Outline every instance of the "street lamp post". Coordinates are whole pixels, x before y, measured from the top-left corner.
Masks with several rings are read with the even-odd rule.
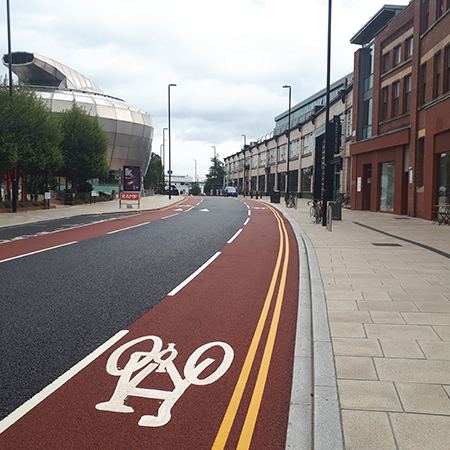
[[[197,185],[197,161],[198,160],[194,159],[195,165],[195,170],[194,185]]]
[[[166,165],[165,161],[166,147],[166,141],[165,132],[169,130],[168,129],[167,127],[165,128],[163,128],[163,155],[162,159],[163,171],[163,185],[165,189],[165,173]]]
[[[287,156],[287,172],[285,193],[285,201],[287,202],[289,194],[290,188],[290,177],[289,168],[290,146],[290,139],[291,117],[291,86],[285,85],[282,87],[285,88],[289,89],[289,102],[288,123],[288,135]]]
[[[325,135],[325,148],[323,160],[324,162],[322,170],[322,226],[327,226],[327,201],[331,198],[332,186],[330,161],[331,135],[331,129],[329,124],[330,108],[330,89],[331,67],[331,29],[332,7],[332,0],[328,0],[328,28],[327,51],[326,99]]]
[[[245,160],[246,142],[246,135],[242,134],[241,136],[244,138],[243,155],[243,197],[245,198],[246,185],[245,178]]]
[[[176,86],[176,84],[169,84],[168,87],[168,131],[169,153],[168,155],[169,159],[169,168],[168,172],[169,176],[169,201],[171,198],[171,177],[172,173],[171,166],[171,122],[170,103],[171,105],[170,98],[170,88]]]

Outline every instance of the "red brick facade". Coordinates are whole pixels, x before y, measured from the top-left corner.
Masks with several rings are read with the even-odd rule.
[[[375,30],[372,36],[366,31],[354,40],[363,45],[355,54],[354,87],[354,128],[352,144],[350,150],[352,157],[352,208],[390,212],[431,219],[434,206],[444,198],[448,202],[450,174],[442,173],[450,155],[450,0],[414,0],[393,18],[386,19],[384,24],[380,13],[362,30],[367,30],[371,24]]]

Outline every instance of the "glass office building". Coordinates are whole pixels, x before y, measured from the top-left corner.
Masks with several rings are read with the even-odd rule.
[[[124,165],[136,165],[141,167],[141,171],[145,174],[150,160],[154,128],[150,117],[140,110],[120,99],[106,95],[97,85],[83,75],[68,67],[47,57],[35,53],[23,52],[13,52],[12,57],[12,69],[21,82],[28,83],[54,112],[61,112],[70,108],[73,102],[82,107],[92,116],[98,116],[99,121],[109,136],[109,143],[108,156],[111,170],[119,170]],[[7,53],[3,58],[3,64],[8,67],[9,61]]]

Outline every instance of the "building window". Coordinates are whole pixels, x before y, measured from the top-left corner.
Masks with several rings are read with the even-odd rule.
[[[421,66],[420,71],[420,96],[421,104],[425,104],[427,100],[426,85],[427,87],[427,64],[425,63]]]
[[[401,63],[401,46],[398,46],[394,48],[394,67]]]
[[[403,106],[404,112],[410,111],[411,107],[411,75],[408,75],[408,76],[404,78],[404,102]]]
[[[256,154],[254,155],[252,155],[251,160],[251,168],[253,169],[257,169],[258,157],[258,155]]]
[[[416,177],[417,188],[420,188],[424,186],[424,166],[425,144],[425,139],[421,137],[418,141],[418,146],[416,162]]]
[[[444,62],[445,66],[444,79],[444,92],[446,92],[450,91],[450,46],[447,46],[444,51]],[[449,0],[449,4],[450,4],[450,0]]]
[[[434,57],[434,69],[433,90],[433,96],[434,98],[438,97],[441,93],[441,53],[437,53]]]
[[[362,120],[362,137],[363,139],[367,139],[371,137],[372,135],[372,120],[373,98],[369,99],[363,103]]]
[[[297,159],[299,158],[300,146],[300,141],[301,140],[297,139],[290,143],[290,159]]]
[[[313,146],[313,135],[314,134],[310,133],[302,137],[302,157],[308,156],[312,154]]]
[[[264,151],[260,153],[259,166],[261,167],[265,167],[266,165],[266,159],[267,153],[268,152]]]
[[[286,154],[287,144],[282,144],[278,149],[278,162],[285,162],[286,160]]]
[[[311,192],[312,182],[312,169],[313,171],[312,165],[311,167],[305,168],[301,170],[301,190],[303,193],[307,192]]]
[[[440,18],[443,15],[444,11],[444,0],[437,0],[436,5],[436,20]]]
[[[390,88],[386,87],[382,89],[382,96],[381,115],[381,120],[384,120],[388,118],[388,109],[389,93],[389,89]]]
[[[395,177],[395,162],[389,162],[381,164],[381,171],[380,194],[380,211],[393,212],[394,208],[394,199]]]
[[[421,28],[421,33],[423,33],[428,29],[429,23],[429,0],[421,0],[421,25],[420,30]]]
[[[276,162],[276,148],[274,148],[269,150],[269,165],[274,165]]]
[[[400,82],[394,82],[392,86],[392,116],[395,116],[399,114],[399,110],[400,90]]]
[[[389,70],[390,68],[390,53],[387,53],[382,56],[382,72],[385,72]]]
[[[440,168],[439,177],[439,200],[438,198],[439,203],[450,203],[450,152],[442,153],[439,158],[439,164]]]
[[[413,37],[409,37],[411,38],[406,39],[405,46],[405,58],[409,58],[412,56],[413,50]]]
[[[258,188],[260,192],[265,192],[265,175],[260,175],[258,178],[259,187]]]

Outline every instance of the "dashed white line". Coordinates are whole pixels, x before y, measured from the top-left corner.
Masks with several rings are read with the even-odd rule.
[[[150,223],[152,222],[146,222],[136,225],[112,231],[107,233],[108,235],[111,234],[117,233],[123,231],[128,230],[142,226]]]
[[[229,244],[233,242],[242,231],[242,229],[238,230],[234,236],[227,242]]]
[[[205,263],[177,287],[167,294],[169,296],[173,296],[177,293],[191,281],[199,274],[218,257],[221,253],[222,252],[218,252],[214,255]]]
[[[70,245],[75,243],[79,241],[73,241],[71,242],[70,242],[51,247],[50,247],[32,252],[27,253],[9,258],[0,261],[0,263],[1,263],[28,256],[32,255],[51,250]]]

